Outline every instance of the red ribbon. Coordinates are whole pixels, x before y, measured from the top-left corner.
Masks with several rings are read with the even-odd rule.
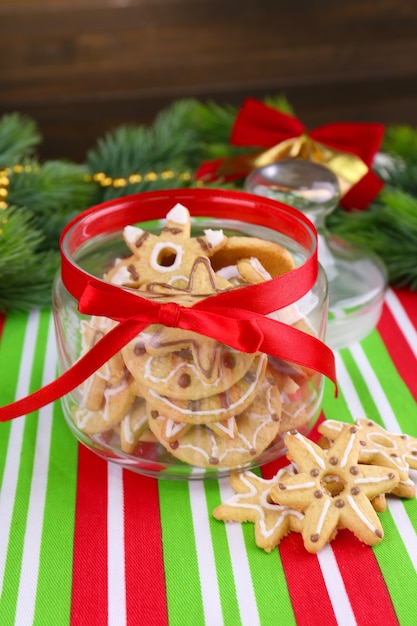
[[[317,277],[317,250],[298,268],[264,283],[220,293],[201,300],[189,308],[173,302],[156,302],[91,276],[74,263],[66,250],[61,245],[62,279],[67,289],[79,302],[79,311],[84,314],[104,316],[119,322],[82,357],[57,379],[30,395],[0,409],[0,421],[5,421],[36,410],[70,392],[96,371],[125,345],[151,324],[157,323],[193,331],[212,338],[243,352],[264,352],[272,356],[293,362],[322,373],[336,383],[334,356],[331,350],[320,340],[293,327],[265,316],[296,301],[311,289]],[[69,248],[79,245],[93,234],[97,235],[120,226],[121,216],[114,210],[115,202],[110,201],[75,218],[64,231],[61,241],[70,234]],[[120,209],[126,208],[124,215],[134,210],[143,198],[152,202],[161,198],[171,206],[174,199],[181,201],[178,191],[144,193],[117,201]],[[283,228],[294,235],[300,244],[305,231],[303,223],[311,230],[311,225],[306,218],[288,208],[289,214]],[[194,211],[203,216],[207,212],[207,203],[215,195],[223,196],[221,191],[205,190],[190,190],[187,195],[197,194],[194,198],[187,197],[183,201],[192,212],[193,202],[207,198],[206,203]],[[263,198],[259,205],[259,215],[250,214],[252,222],[267,225],[267,216],[273,217],[278,203]],[[245,212],[244,200],[250,196],[239,192],[227,192],[227,202],[241,202],[232,216],[232,204],[228,206],[227,217],[242,218]],[[208,212],[218,217],[225,208],[212,205]],[[155,217],[150,207],[147,217]],[[252,199],[248,205],[254,208]]]
[[[309,131],[300,120],[288,114],[282,112],[255,99],[247,98],[238,113],[231,131],[230,141],[231,145],[261,148],[270,148],[284,141],[301,136],[305,134],[313,140],[335,150],[356,155],[370,168],[381,145],[385,129],[382,124],[372,123],[357,123],[353,122],[333,123],[323,125]],[[346,208],[365,209],[381,189],[383,185],[382,181],[370,169],[343,197],[340,203]],[[218,180],[221,166],[225,159],[216,159],[202,164],[196,172],[196,178],[205,180],[206,182]],[[245,169],[235,175],[224,178],[228,180],[245,177],[251,170]]]

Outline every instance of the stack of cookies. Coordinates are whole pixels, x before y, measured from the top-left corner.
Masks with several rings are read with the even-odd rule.
[[[204,335],[158,324],[152,324],[119,352],[83,384],[79,401],[73,409],[73,418],[78,429],[89,436],[112,442],[122,454],[140,456],[140,442],[153,442],[167,451],[172,457],[192,466],[208,468],[238,468],[250,465],[270,446],[282,441],[282,433],[290,428],[301,427],[310,420],[318,401],[319,375],[292,364],[274,359],[262,353],[243,353]],[[203,297],[241,286],[262,282],[295,268],[291,254],[279,244],[254,237],[226,236],[222,230],[205,229],[200,236],[192,237],[190,214],[184,206],[178,204],[169,211],[159,236],[132,225],[124,229],[124,240],[132,254],[116,261],[104,279],[123,288],[137,290],[140,295],[190,306]],[[115,324],[112,320],[96,316],[81,322],[82,350],[87,353]],[[306,320],[294,309],[293,323],[312,333]]]
[[[376,545],[383,539],[384,533],[378,513],[384,512],[386,507],[386,495],[408,498],[415,498],[415,484],[410,477],[409,469],[417,469],[417,439],[408,435],[391,433],[373,421],[363,418],[351,424],[333,420],[325,421],[318,427],[322,437],[317,444],[293,429],[285,435],[287,457],[291,464],[280,470],[272,479],[264,479],[250,471],[231,475],[230,480],[235,494],[217,506],[212,513],[217,520],[254,523],[256,545],[268,552],[276,548],[284,537],[291,532],[301,533],[304,545],[308,552],[316,553],[335,538],[340,529],[348,529],[361,541],[368,545]]]

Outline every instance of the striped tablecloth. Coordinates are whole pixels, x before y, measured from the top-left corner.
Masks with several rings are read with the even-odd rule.
[[[65,423],[58,402],[28,416],[0,425],[0,626],[124,625],[217,626],[292,625],[415,625],[417,621],[417,501],[389,498],[388,510],[380,515],[386,537],[375,549],[362,545],[349,531],[343,531],[317,556],[305,552],[299,535],[293,534],[283,540],[270,555],[255,546],[252,525],[217,522],[210,513],[221,500],[232,495],[228,480],[200,482],[160,482],[110,466],[76,443]],[[366,415],[392,431],[417,435],[417,293],[389,290],[379,326],[366,340],[336,354],[340,398],[334,399],[331,383],[326,388],[322,416],[347,421]],[[56,371],[56,352],[51,312],[47,310],[11,315],[1,320],[0,363],[0,404],[6,404],[52,380]],[[272,475],[278,467],[266,467],[263,475]]]

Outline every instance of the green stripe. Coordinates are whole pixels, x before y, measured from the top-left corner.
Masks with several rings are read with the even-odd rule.
[[[278,547],[269,554],[255,545],[254,523],[242,523],[244,540],[250,568],[254,592],[258,608],[260,624],[268,626],[279,618],[280,623],[290,626],[296,623],[283,567]],[[256,468],[253,472],[260,475],[260,471]]]
[[[0,407],[15,401],[18,376],[20,367],[21,355],[28,315],[24,313],[19,314],[9,314],[6,319],[0,344],[0,370],[1,374],[0,397]],[[11,422],[0,423],[0,486],[3,480],[4,467],[7,454]]]
[[[417,429],[415,417],[415,401],[407,386],[400,376],[393,363],[379,334],[375,331],[362,343],[362,347],[373,371],[377,378],[400,425],[402,431],[415,436]],[[385,427],[384,416],[380,414],[371,391],[368,386],[363,374],[350,351],[342,351],[341,355],[346,366],[353,384],[364,409],[365,415]],[[354,416],[355,418],[364,416]]]
[[[184,626],[185,623],[197,626],[204,624],[204,616],[193,524],[191,513],[191,507],[188,483],[162,480],[158,483],[164,554],[168,615],[170,626]]]
[[[44,626],[46,624],[69,624],[71,603],[73,548],[76,496],[78,448],[77,441],[70,432],[65,422],[60,403],[56,402],[53,408],[53,417],[50,454],[40,556],[39,572],[34,625]],[[51,603],[51,581],[53,581],[54,601]]]
[[[351,352],[347,350],[342,352],[341,356],[350,376],[352,382],[363,408],[363,414],[351,416],[355,419],[367,417],[381,424],[380,416],[373,397],[363,376],[363,374],[359,368]]]
[[[4,405],[8,404],[14,400],[16,395],[17,383],[20,366],[22,348],[24,341],[26,325],[28,318],[28,314],[9,314],[6,319],[0,346],[0,368],[2,379],[2,383],[0,387],[0,404]],[[15,611],[15,602],[10,603],[7,594],[7,581],[5,578],[3,588],[3,592],[0,598],[0,623],[5,624],[13,624]],[[2,485],[6,458],[8,450],[9,436],[12,422],[0,423],[0,483]],[[8,547],[8,556],[10,552],[10,544]]]
[[[0,624],[4,620],[11,618],[11,613],[15,613],[18,593],[25,533],[26,529],[27,517],[35,448],[34,444],[36,437],[38,418],[36,413],[25,418],[21,455],[16,493],[5,572],[3,592],[0,602]],[[49,316],[44,313],[39,317],[39,327],[36,339],[36,343],[31,372],[29,391],[37,389],[41,385],[45,350],[45,343],[47,335]]]
[[[254,540],[254,531],[253,524],[243,524],[244,538],[249,561],[255,595],[257,602],[261,626],[269,626],[277,623],[290,626],[296,623],[291,603],[284,571],[278,548],[269,553],[257,547]]]
[[[337,420],[350,423],[353,419],[345,397],[341,388],[338,388],[338,396],[335,398],[333,383],[327,379],[325,381],[322,406],[326,419]]]
[[[373,549],[393,603],[394,608],[401,626],[414,626],[417,612],[417,595],[415,591],[417,587],[417,575],[401,536],[388,509],[379,516],[384,529],[384,540]],[[406,508],[411,505],[414,510],[414,521],[417,514],[416,507],[417,501],[404,501]]]
[[[221,501],[219,485],[217,481],[206,481],[205,488],[206,500],[215,561],[223,616],[225,624],[240,624],[240,613],[237,599],[236,590],[228,543],[225,523],[215,519],[211,513],[214,509]]]
[[[53,425],[51,436],[51,449],[42,537],[37,595],[34,625],[44,626],[44,624],[69,624],[71,603],[73,548],[77,476],[77,443],[65,423],[60,406],[54,405]],[[54,602],[51,602],[51,580],[54,580]]]
[[[256,546],[253,522],[241,523],[256,603],[259,615],[260,624],[267,626],[276,621],[279,615],[280,622],[289,626],[295,623],[294,615],[283,568],[278,549],[268,553]],[[237,601],[235,584],[226,533],[225,523],[215,520],[210,514],[221,501],[218,483],[214,481],[206,484],[206,496],[210,518],[212,541],[214,549],[222,605],[225,624],[240,624],[240,619],[239,607]],[[253,470],[258,474],[259,470]]]
[[[0,360],[1,382],[0,391],[2,404],[7,404],[15,400],[17,382],[21,359],[23,345],[28,318],[28,314],[24,313],[9,314],[6,318],[0,345]]]
[[[399,374],[382,340],[378,334],[374,333],[364,343],[364,347],[369,361],[387,397],[402,431],[415,437],[417,436],[416,403],[409,389]],[[381,415],[382,423],[385,417]]]

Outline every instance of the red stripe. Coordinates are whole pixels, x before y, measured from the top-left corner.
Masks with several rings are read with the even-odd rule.
[[[279,550],[288,586],[297,626],[315,626],[319,623],[328,626],[338,625],[321,570],[317,556],[307,552],[304,547],[301,535],[293,533],[285,538],[279,545]]]
[[[73,576],[71,615],[71,626],[102,626],[106,624],[108,619],[107,524],[107,463],[80,444],[79,452],[74,541]]]
[[[417,378],[415,375],[415,356],[408,343],[401,329],[398,325],[393,315],[387,305],[384,305],[381,317],[377,328],[395,366],[400,375],[410,390],[410,391],[417,402]],[[417,301],[416,294],[414,294],[415,304]]]
[[[337,624],[331,601],[326,587],[317,556],[307,552],[305,548],[300,534],[292,533],[280,542],[279,549],[297,626],[316,626],[319,617],[321,623],[331,626]],[[285,455],[280,458],[262,467],[261,471],[264,478],[272,478],[278,470],[288,464],[288,460]],[[325,416],[321,414],[316,425],[308,436],[313,440],[317,440],[318,436],[317,427]]]
[[[402,289],[395,289],[394,292],[397,297],[406,311],[411,321],[417,330],[417,291],[414,291]]]
[[[125,540],[125,548],[127,623],[132,626],[140,624],[151,624],[155,626],[164,626],[168,623],[163,555],[158,490],[157,480],[136,474],[130,471],[124,471]]]
[[[333,550],[358,626],[380,626],[383,615],[383,623],[392,626],[399,623],[385,582],[377,561],[371,548],[363,544],[346,529],[338,533],[337,537],[332,543]]]
[[[341,530],[331,544],[353,612],[359,626],[379,626],[382,614],[387,624],[393,625],[398,623],[389,593],[372,549],[361,543],[349,530]],[[298,626],[315,626],[320,615],[320,623],[328,625],[337,623],[331,602],[317,557],[307,552],[303,545],[301,535],[291,534],[280,543],[279,549],[296,620]],[[287,463],[286,456],[262,468],[263,477],[272,478],[281,466]],[[323,412],[309,436],[315,442],[318,437],[317,427],[324,419]]]

